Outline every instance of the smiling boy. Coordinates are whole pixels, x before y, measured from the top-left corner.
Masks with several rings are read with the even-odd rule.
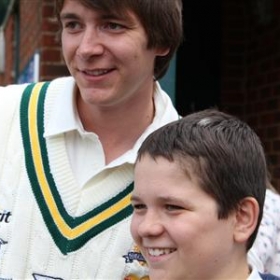
[[[165,126],[150,135],[143,143],[139,151],[135,167],[135,187],[133,191],[131,200],[134,209],[131,226],[131,231],[134,238],[148,264],[150,271],[149,275],[151,280],[189,280],[198,279],[202,280],[233,279],[262,279],[263,275],[259,274],[256,269],[247,263],[247,252],[251,247],[255,239],[262,216],[267,180],[266,162],[263,148],[259,139],[252,129],[246,124],[234,117],[215,110],[205,110],[188,116]],[[280,279],[271,275],[266,275],[267,279]]]

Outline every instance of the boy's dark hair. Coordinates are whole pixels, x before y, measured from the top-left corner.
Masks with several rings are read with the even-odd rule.
[[[111,15],[120,16],[128,16],[127,12],[130,11],[134,12],[145,29],[148,39],[148,48],[150,49],[156,47],[163,49],[169,49],[169,53],[165,56],[160,56],[156,57],[154,72],[154,76],[156,80],[164,76],[167,70],[173,56],[181,42],[183,37],[182,10],[182,0],[105,0],[74,0],[90,8],[100,10]],[[59,21],[60,21],[60,12],[62,8],[64,0],[56,0],[56,14]]]
[[[259,205],[260,211],[257,226],[247,243],[247,250],[250,249],[256,237],[258,229],[262,216],[265,197],[267,178],[267,169],[265,155],[260,139],[256,134],[247,124],[235,117],[213,109],[210,109],[191,114],[179,120],[165,126],[152,133],[144,142],[139,150],[136,164],[144,154],[150,155],[155,161],[157,157],[161,156],[170,161],[178,160],[182,168],[188,175],[193,174],[204,191],[210,195],[217,201],[218,207],[218,219],[226,219],[233,210],[237,210],[242,199],[246,197],[252,197],[256,199]]]

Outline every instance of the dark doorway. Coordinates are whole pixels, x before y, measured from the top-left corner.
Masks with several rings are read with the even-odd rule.
[[[221,0],[212,1],[206,0],[183,1],[184,8],[183,12],[185,36],[184,42],[179,49],[177,55],[176,78],[176,108],[181,115],[185,115],[191,112],[215,106],[219,104],[220,88],[221,33]]]

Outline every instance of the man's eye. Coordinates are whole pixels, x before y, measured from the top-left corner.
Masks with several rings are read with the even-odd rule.
[[[108,22],[110,23],[106,23],[104,26],[105,29],[113,30],[117,30],[116,31],[124,29],[124,26],[118,23],[112,22]]]
[[[80,28],[80,24],[78,22],[72,21],[70,21],[63,24],[63,25],[65,29],[76,30]]]

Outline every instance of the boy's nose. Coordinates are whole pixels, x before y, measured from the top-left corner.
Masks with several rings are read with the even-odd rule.
[[[138,230],[138,234],[143,237],[150,236],[156,236],[161,234],[164,230],[164,228],[159,218],[154,215],[148,215],[144,217],[144,219],[139,223]]]

